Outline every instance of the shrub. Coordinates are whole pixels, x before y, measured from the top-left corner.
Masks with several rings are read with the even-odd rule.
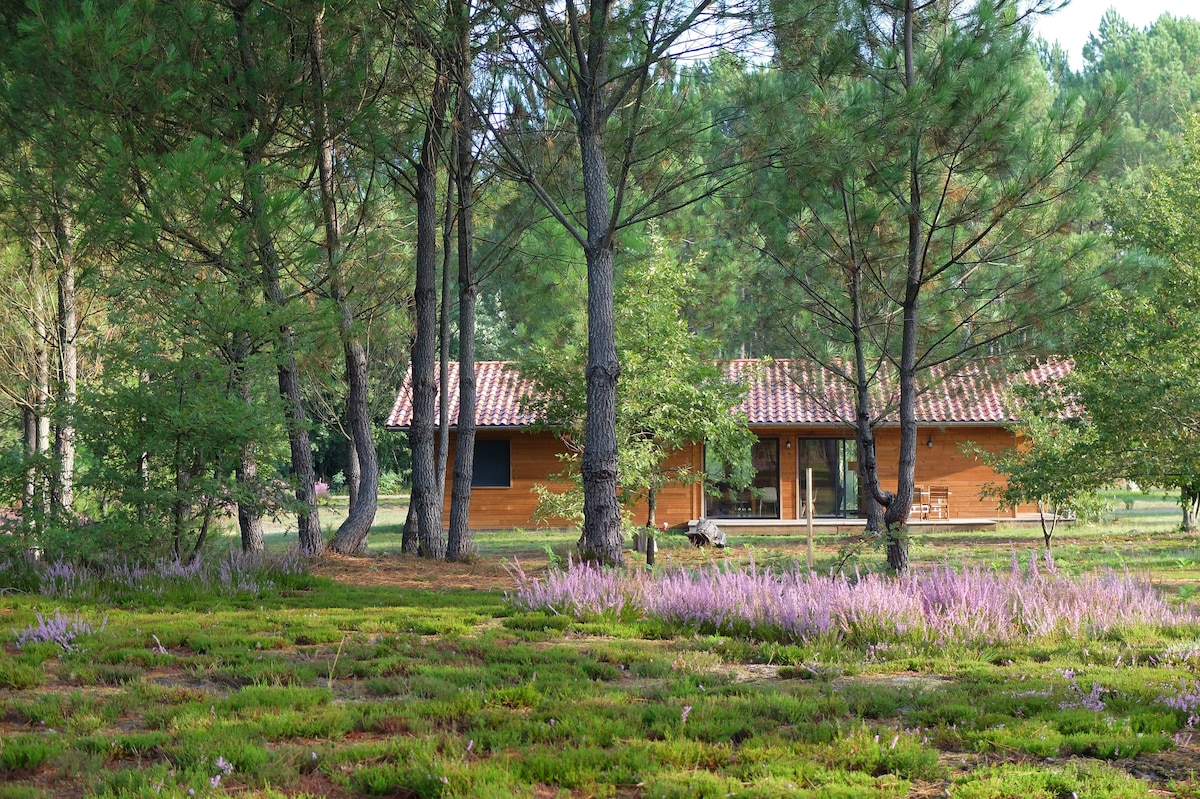
[[[379,475],[379,494],[399,494],[407,491],[409,482],[409,474],[406,472],[382,471]]]
[[[210,558],[199,558],[187,563],[168,558],[149,561],[139,561],[122,558],[111,558],[88,562],[61,560],[40,560],[0,561],[0,581],[7,582],[10,568],[28,576],[37,593],[49,597],[112,601],[114,597],[135,594],[163,595],[169,589],[187,587],[207,593],[217,590],[224,594],[237,593],[259,594],[276,588],[279,580],[306,573],[308,561],[295,550],[281,554],[247,553],[232,551]]]
[[[60,611],[56,610],[54,616],[47,618],[37,613],[37,623],[19,631],[14,630],[17,648],[22,648],[31,643],[55,643],[68,652],[77,651],[77,639],[81,636],[90,635],[98,631],[90,622],[81,619],[78,613],[71,617],[62,615]],[[107,619],[101,622],[99,630],[103,630]]]
[[[765,639],[807,642],[830,640],[867,644],[889,641],[936,644],[989,644],[1064,636],[1095,635],[1139,625],[1172,626],[1196,621],[1191,610],[1173,610],[1146,581],[1112,571],[1071,577],[1057,570],[1049,558],[1041,566],[1035,556],[1024,571],[1015,561],[1008,574],[976,567],[940,567],[895,578],[880,574],[820,576],[796,572],[777,574],[751,566],[742,570],[715,567],[696,571],[670,570],[651,575],[643,570],[606,569],[590,564],[570,564],[566,570],[552,570],[542,579],[529,578],[517,568],[513,573],[518,586],[508,599],[520,610],[542,610],[575,617],[631,615],[707,632],[747,635]]]

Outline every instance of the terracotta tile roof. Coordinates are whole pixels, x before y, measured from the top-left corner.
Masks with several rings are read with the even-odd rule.
[[[761,361],[747,359],[726,362],[726,372],[730,379],[750,385],[742,407],[751,425],[800,425],[826,426],[847,424],[854,419],[854,392],[850,386],[811,362],[787,360]],[[1025,383],[1037,384],[1062,378],[1071,370],[1070,361],[1058,360],[1038,365],[1023,372],[1008,372],[996,361],[973,362],[952,371],[943,368],[930,370],[922,378],[923,389],[916,403],[916,420],[922,424],[1004,424],[1016,419],[1012,388]],[[535,419],[521,408],[521,397],[532,391],[532,384],[520,376],[509,362],[482,362],[477,364],[477,424],[481,427],[524,427],[533,423]],[[411,371],[397,398],[387,422],[387,429],[406,429],[411,421]],[[895,422],[898,390],[892,382],[878,386],[871,396],[876,413],[883,413],[884,423]],[[458,424],[458,391],[450,396],[450,424]],[[450,364],[450,385],[458,386],[457,363]]]
[[[511,363],[493,361],[476,363],[477,408],[476,417],[478,427],[524,427],[534,423],[534,416],[521,409],[521,397],[532,391],[533,387],[531,382],[521,377]],[[407,429],[412,419],[412,375],[410,367],[386,424],[387,429]],[[457,426],[459,413],[459,397],[458,392],[459,372],[457,362],[450,362],[449,367],[449,384],[455,387],[449,398],[449,418],[452,426]]]

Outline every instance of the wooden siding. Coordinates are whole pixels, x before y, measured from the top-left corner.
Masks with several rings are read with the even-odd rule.
[[[920,427],[915,480],[918,484],[950,486],[950,518],[1013,518],[1014,511],[999,512],[995,501],[980,496],[981,485],[998,479],[989,468],[960,450],[968,440],[992,453],[1013,446],[1013,433],[1002,427],[982,426]],[[551,482],[550,476],[562,469],[558,457],[566,449],[551,433],[483,432],[478,437],[510,440],[511,486],[507,488],[473,488],[471,504],[471,526],[479,530],[531,528],[539,525],[533,518],[537,501],[534,486],[540,483],[565,491],[567,484]],[[831,438],[850,437],[846,428],[814,429],[761,428],[753,431],[762,438],[780,438],[780,514],[782,519],[799,519],[801,481],[795,447],[787,450],[786,443],[801,438]],[[697,484],[664,488],[657,499],[656,523],[677,527],[699,518],[703,512],[703,488]],[[885,428],[877,431],[879,472],[885,488],[895,489],[898,471],[899,429]],[[703,447],[697,443],[672,457],[670,465],[700,469],[703,465]],[[444,510],[444,524],[449,522],[450,484],[454,454],[452,437]],[[643,501],[633,511],[633,521],[638,524],[646,522],[646,507]],[[543,521],[540,526],[557,527],[571,526],[564,519]],[[1036,512],[1036,506],[1022,506],[1017,512]],[[933,447],[925,445],[932,436]]]
[[[949,518],[1014,518],[1013,510],[999,510],[996,500],[981,496],[982,486],[989,482],[1003,482],[1000,478],[977,458],[962,452],[962,446],[969,442],[991,453],[998,453],[1015,445],[1014,435],[1009,429],[993,426],[954,426],[941,429],[936,427],[919,428],[915,482],[920,485],[947,485],[950,491]],[[898,468],[900,436],[898,429],[887,429],[880,432],[877,454],[881,480],[886,488],[894,490],[898,479]],[[1018,511],[1037,511],[1035,507],[1021,507]],[[927,446],[932,439],[933,447]]]
[[[1036,506],[1024,505],[1015,510],[999,510],[996,501],[982,497],[981,488],[986,483],[1003,481],[979,460],[962,452],[962,446],[969,441],[989,452],[997,453],[1014,445],[1014,434],[1006,428],[986,425],[942,427],[919,427],[915,483],[926,485],[947,485],[951,493],[949,511],[949,518],[1015,518],[1016,513],[1036,513]],[[800,473],[796,447],[788,449],[786,443],[799,439],[851,437],[845,428],[812,429],[752,428],[759,438],[780,438],[780,519],[801,519],[804,476]],[[886,489],[895,490],[898,477],[900,433],[898,428],[884,428],[877,431],[877,456],[881,482]],[[695,513],[690,519],[700,518],[702,493],[699,486],[670,489],[690,493]],[[672,496],[672,505],[681,507],[684,503]],[[926,446],[932,436],[933,447]]]
[[[565,452],[564,446],[551,433],[525,433],[517,431],[494,432],[488,431],[478,433],[478,439],[501,439],[510,441],[511,483],[509,487],[476,487],[472,489],[470,512],[471,528],[479,530],[526,528],[538,526],[533,517],[537,501],[534,485],[550,483],[550,475],[560,470],[559,455]],[[450,495],[455,456],[456,435],[452,431],[448,461],[443,511],[443,523],[448,526],[450,510]],[[560,527],[568,526],[566,520],[551,520],[541,526]]]

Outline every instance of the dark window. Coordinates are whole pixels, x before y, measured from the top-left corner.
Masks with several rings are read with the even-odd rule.
[[[852,517],[857,515],[858,505],[857,442],[853,439],[810,439],[798,438],[797,451],[800,495],[803,499],[806,486],[806,470],[811,468],[813,472],[813,515],[823,517]]]
[[[753,444],[749,463],[734,465],[706,461],[707,480],[706,503],[706,516],[714,518],[748,517],[753,518],[780,518],[780,438],[763,438]]]
[[[477,439],[475,443],[472,483],[472,487],[511,487],[511,479],[510,440]]]

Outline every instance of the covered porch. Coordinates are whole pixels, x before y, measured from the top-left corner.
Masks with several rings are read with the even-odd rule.
[[[950,532],[995,531],[1002,527],[1024,527],[1037,526],[1041,523],[1037,514],[1023,513],[1013,516],[991,517],[959,517],[944,519],[931,519],[911,516],[907,525],[914,532]],[[725,518],[717,518],[712,520],[729,535],[767,535],[796,536],[806,534],[808,522],[804,519]],[[852,534],[860,532],[865,528],[866,520],[861,518],[815,517],[812,522],[815,534],[843,533]],[[694,530],[701,520],[696,519],[688,521],[688,531]],[[1058,522],[1070,522],[1067,518]]]

